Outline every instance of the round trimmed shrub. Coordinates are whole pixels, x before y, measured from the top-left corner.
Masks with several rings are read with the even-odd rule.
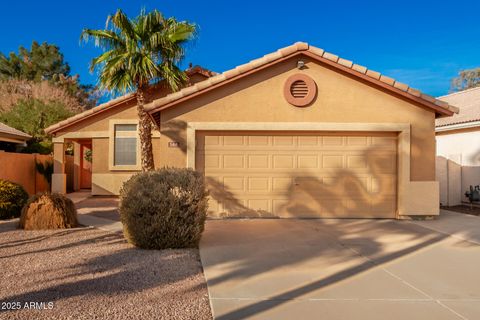
[[[61,194],[57,193],[51,193],[45,192],[32,196],[24,207],[20,219],[20,228],[27,230],[58,229],[74,228],[78,226],[77,213],[75,206],[72,200]]]
[[[164,168],[156,171],[145,172],[135,175],[123,184],[120,194],[120,205],[119,209],[125,237],[132,244],[138,247],[148,249],[187,248],[197,247],[204,229],[208,204],[207,192],[203,175],[191,169]]]
[[[19,217],[22,209],[28,199],[28,194],[21,185],[11,182],[6,180],[0,179],[0,219],[6,219]]]

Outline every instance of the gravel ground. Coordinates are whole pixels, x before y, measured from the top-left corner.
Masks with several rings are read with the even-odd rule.
[[[15,230],[13,222],[0,222],[0,305],[2,309],[14,307],[19,303],[22,310],[0,310],[0,319],[208,319],[212,319],[206,285],[201,267],[198,250],[192,249],[155,251],[137,249],[126,243],[121,235],[97,230],[92,228],[84,228],[56,231],[31,231]],[[44,302],[46,309],[38,310],[25,308],[25,303]],[[48,302],[53,302],[53,308],[48,310]]]

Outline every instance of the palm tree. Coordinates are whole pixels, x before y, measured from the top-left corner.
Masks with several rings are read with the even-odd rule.
[[[125,93],[131,91],[136,91],[137,107],[139,122],[139,132],[141,147],[141,165],[143,171],[149,171],[154,169],[153,156],[151,138],[152,123],[144,108],[146,91],[151,84],[164,80],[173,91],[177,91],[186,79],[186,75],[176,65],[184,56],[184,45],[196,35],[196,25],[185,21],[177,21],[174,17],[166,18],[157,10],[147,13],[142,9],[140,15],[133,19],[129,19],[120,9],[115,14],[107,16],[106,29],[93,30],[84,28],[80,39],[86,42],[90,39],[94,40],[95,46],[102,48],[103,53],[91,61],[90,71],[99,70],[99,83],[102,88],[116,92]]]

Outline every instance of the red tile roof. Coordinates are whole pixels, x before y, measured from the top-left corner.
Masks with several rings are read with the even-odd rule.
[[[232,80],[260,69],[274,63],[282,61],[297,54],[305,54],[317,60],[364,79],[425,106],[434,110],[439,116],[449,116],[459,111],[456,107],[444,101],[436,99],[404,84],[384,75],[360,65],[355,64],[351,61],[347,60],[303,42],[298,42],[290,46],[283,48],[230,70],[229,70],[184,89],[170,94],[162,98],[157,99],[146,105],[146,109],[154,119],[157,118],[154,114],[161,110],[168,108],[178,103],[214,88],[218,87]]]

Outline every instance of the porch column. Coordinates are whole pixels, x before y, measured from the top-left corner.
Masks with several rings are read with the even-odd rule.
[[[52,192],[56,192],[66,194],[66,184],[65,161],[65,145],[63,141],[61,142],[54,142],[53,146],[53,150],[54,172],[52,175]]]
[[[74,191],[76,191],[80,190],[80,178],[81,158],[81,144],[75,141],[73,143],[74,155],[74,159],[73,180],[73,187]]]

